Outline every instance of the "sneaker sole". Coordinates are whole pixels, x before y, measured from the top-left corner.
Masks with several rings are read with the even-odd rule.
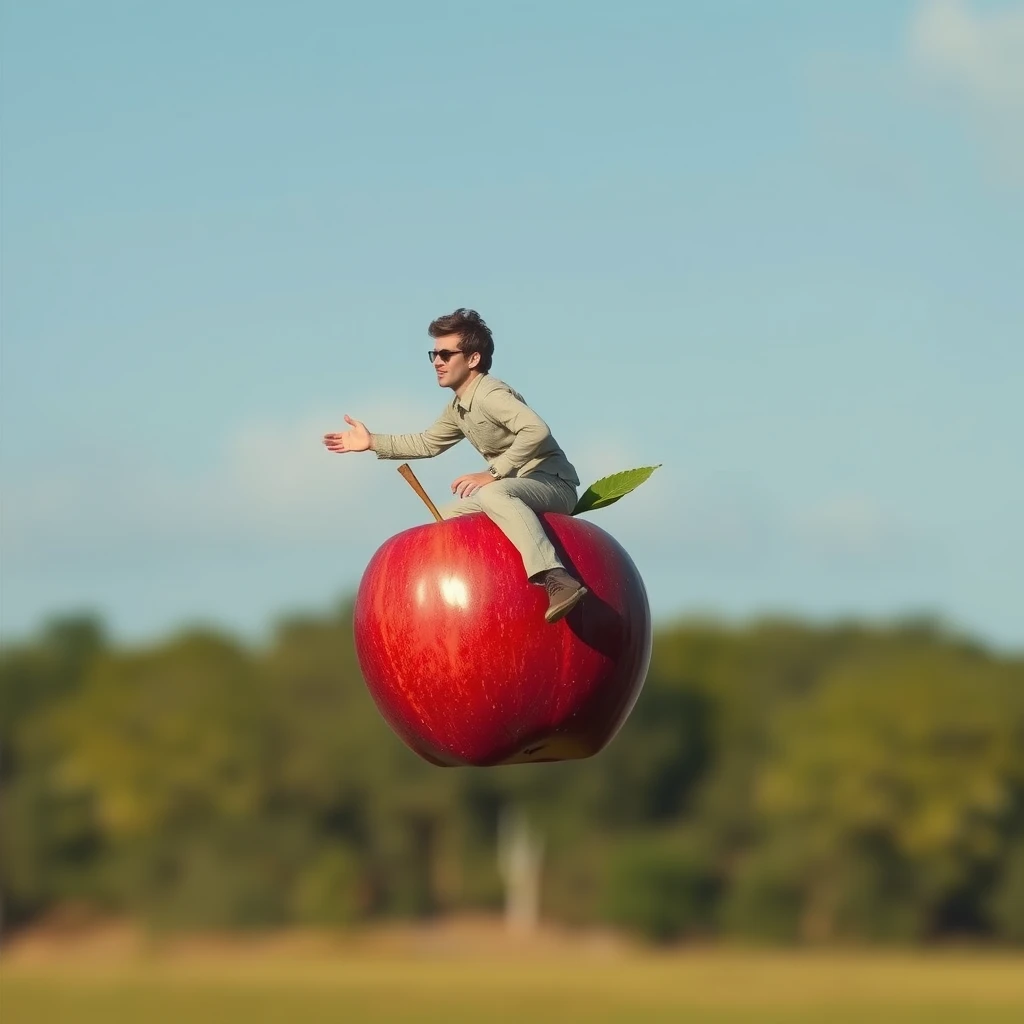
[[[545,613],[545,620],[549,623],[557,622],[570,612],[588,592],[587,588],[581,586],[572,596],[560,605],[553,608],[549,608]]]

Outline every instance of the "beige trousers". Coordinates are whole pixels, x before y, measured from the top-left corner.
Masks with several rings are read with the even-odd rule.
[[[535,472],[524,478],[505,478],[483,486],[471,496],[449,504],[439,510],[445,519],[482,511],[497,525],[520,552],[528,578],[552,568],[563,567],[552,544],[535,513],[548,511],[569,514],[577,501],[577,488],[561,478],[540,472]]]

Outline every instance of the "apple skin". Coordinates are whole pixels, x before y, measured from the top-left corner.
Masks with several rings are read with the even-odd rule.
[[[354,614],[355,647],[364,679],[383,717],[408,746],[427,761],[440,766],[483,766],[586,758],[600,751],[620,729],[639,696],[651,658],[652,626],[646,590],[634,563],[617,541],[590,521],[549,512],[539,516],[567,569],[587,586],[589,593],[563,620],[550,625],[543,619],[548,597],[543,587],[529,584],[518,552],[497,526],[481,512],[408,529],[384,542],[368,564],[358,590]]]

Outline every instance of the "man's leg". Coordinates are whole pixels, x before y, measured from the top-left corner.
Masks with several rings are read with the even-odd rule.
[[[576,501],[575,490],[563,480],[544,474],[523,478],[509,478],[486,485],[467,498],[444,507],[440,510],[444,519],[479,511],[485,512],[511,541],[522,557],[527,576],[532,578],[550,569],[563,567],[536,514],[547,511],[569,514]]]
[[[554,622],[572,608],[587,591],[567,573],[535,513],[547,511],[568,514],[575,505],[576,491],[570,484],[548,474],[535,474],[529,477],[504,479],[483,487],[470,497],[441,509],[445,519],[482,510],[501,529],[520,553],[526,573],[532,582],[547,585],[550,598],[550,605],[546,618]]]

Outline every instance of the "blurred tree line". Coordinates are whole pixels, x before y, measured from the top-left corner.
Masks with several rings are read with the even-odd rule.
[[[924,621],[877,627],[766,621],[740,628],[690,621],[659,629],[645,690],[622,732],[603,753],[588,761],[484,770],[431,768],[409,752],[382,722],[358,673],[348,606],[333,615],[285,620],[265,647],[250,648],[215,632],[193,631],[138,650],[111,644],[98,621],[63,619],[0,655],[0,880],[5,930],[16,929],[58,908],[82,905],[167,928],[237,928],[295,924],[334,925],[502,906],[503,893],[496,846],[502,814],[514,807],[544,837],[543,914],[568,924],[613,923],[659,939],[718,936],[777,942],[871,941],[906,942],[965,936],[1024,943],[1024,659],[997,655]]]

